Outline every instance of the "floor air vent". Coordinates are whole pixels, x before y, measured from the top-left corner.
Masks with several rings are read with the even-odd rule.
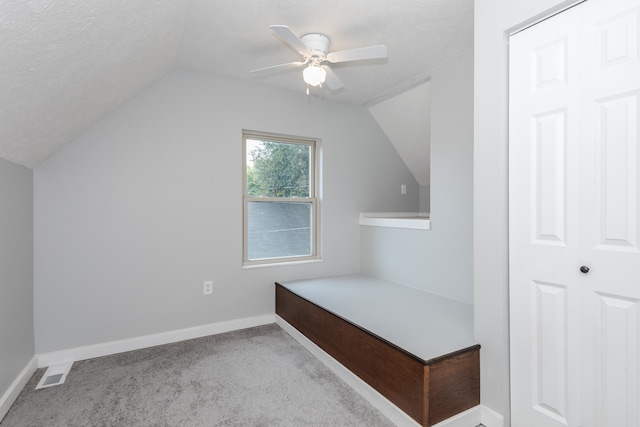
[[[39,389],[53,386],[63,384],[72,366],[73,362],[66,363],[68,364],[53,365],[48,367],[41,379],[35,389]]]

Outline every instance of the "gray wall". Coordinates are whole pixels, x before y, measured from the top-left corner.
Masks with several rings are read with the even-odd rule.
[[[0,397],[4,394],[11,384],[34,356],[33,298],[33,214],[32,171],[0,159],[0,338]]]
[[[534,21],[535,15],[544,15],[576,1],[542,0],[475,0],[474,76],[475,80],[474,148],[474,297],[476,339],[482,346],[481,369],[481,389],[482,403],[505,417],[505,426],[510,425],[509,419],[508,262],[508,203],[507,116],[508,52],[507,43],[509,30]]]
[[[435,71],[431,79],[431,216],[432,230],[426,231],[362,226],[362,271],[370,275],[421,289],[469,303],[473,303],[473,284],[472,280],[473,262],[472,250],[473,239],[473,55],[469,53]]]
[[[419,192],[419,212],[430,212],[430,185],[420,185]]]
[[[360,271],[358,212],[365,211],[418,210],[418,184],[368,112],[360,107],[305,96],[303,86],[298,94],[190,73],[173,72],[35,169],[35,324],[36,352],[41,353],[252,316],[274,313],[274,281]],[[255,269],[241,269],[242,260],[242,129],[246,129],[322,138],[322,262]],[[214,280],[214,295],[202,296],[202,281]],[[400,184],[407,184],[409,197],[400,195]]]

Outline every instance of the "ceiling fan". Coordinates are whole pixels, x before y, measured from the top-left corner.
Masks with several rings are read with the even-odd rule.
[[[321,86],[325,83],[333,92],[344,87],[342,82],[326,63],[338,63],[352,61],[387,58],[387,48],[383,45],[379,45],[334,52],[329,52],[330,39],[326,35],[318,33],[311,33],[298,37],[287,25],[273,25],[269,27],[285,42],[302,55],[303,61],[292,62],[254,70],[251,73],[262,73],[275,71],[288,68],[307,66],[303,71],[303,78],[307,86],[307,95],[309,91],[309,86]]]

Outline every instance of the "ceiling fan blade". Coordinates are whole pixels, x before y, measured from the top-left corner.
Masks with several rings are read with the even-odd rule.
[[[387,58],[387,48],[383,45],[378,45],[376,46],[372,46],[341,51],[329,53],[327,56],[327,60],[332,63],[372,59]]]
[[[343,88],[344,86],[343,82],[339,78],[333,71],[330,67],[324,66],[323,67],[326,71],[326,78],[324,83],[330,90],[334,91]]]
[[[289,62],[291,63],[286,63],[267,67],[254,70],[250,71],[253,73],[264,73],[275,72],[286,69],[299,67],[305,64],[307,62]]]
[[[292,47],[302,55],[306,56],[310,53],[308,47],[304,43],[288,26],[282,25],[273,25],[269,27],[284,41]]]

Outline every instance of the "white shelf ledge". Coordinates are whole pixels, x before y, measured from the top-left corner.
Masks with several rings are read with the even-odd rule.
[[[392,212],[388,213],[360,213],[359,225],[370,226],[387,227],[398,228],[415,229],[430,230],[430,217],[429,213],[423,213]]]

